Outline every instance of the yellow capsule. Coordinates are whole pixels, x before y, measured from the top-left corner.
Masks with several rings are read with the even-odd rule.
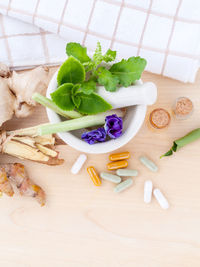
[[[128,162],[125,160],[120,160],[122,161],[117,161],[108,163],[107,166],[108,170],[114,170],[118,169],[125,168],[128,166]]]
[[[130,158],[130,153],[128,152],[123,152],[119,153],[111,154],[109,157],[110,162],[111,161],[115,161],[122,160]]]
[[[94,185],[99,186],[101,185],[101,181],[94,167],[92,166],[91,166],[87,168],[87,171],[91,178],[94,184]]]

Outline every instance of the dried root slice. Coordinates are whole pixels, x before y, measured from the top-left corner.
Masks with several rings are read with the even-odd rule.
[[[3,193],[7,194],[9,196],[13,196],[14,192],[12,186],[9,181],[7,175],[7,174],[4,168],[0,168],[0,191]]]
[[[11,138],[13,139],[11,140],[16,140],[17,141],[28,145],[32,147],[35,147],[35,140],[32,138],[28,136],[15,136]]]
[[[58,153],[55,151],[51,149],[40,144],[36,144],[37,148],[43,153],[47,155],[52,157],[56,157]]]
[[[51,135],[46,135],[42,136],[38,136],[34,137],[35,142],[40,144],[43,145],[55,145],[55,137],[54,137]]]
[[[26,144],[10,140],[11,141],[5,142],[2,151],[4,153],[18,157],[22,159],[29,159],[35,161],[47,162],[49,158],[44,154],[38,150]]]
[[[43,189],[39,186],[35,184],[34,183],[28,176],[25,170],[25,166],[19,163],[15,163],[13,164],[6,164],[0,169],[3,169],[5,174],[7,174],[8,178],[11,182],[15,184],[19,191],[22,196],[34,197],[38,201],[41,206],[44,206],[46,201],[45,193]]]
[[[63,164],[64,160],[57,158],[59,153],[55,150],[53,145],[55,141],[55,138],[51,135],[44,136],[41,138],[37,137],[39,138],[28,136],[19,136],[7,135],[7,133],[6,132],[2,132],[0,136],[1,153],[5,153],[22,159],[26,159],[38,162],[49,165],[58,165]]]

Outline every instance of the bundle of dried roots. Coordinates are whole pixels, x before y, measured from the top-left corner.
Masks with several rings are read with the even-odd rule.
[[[9,132],[1,131],[0,134],[0,152],[8,154],[22,159],[26,159],[38,162],[49,165],[58,165],[62,164],[64,160],[58,158],[59,153],[56,151],[54,146],[55,144],[55,139],[52,135],[36,136],[28,135],[23,135],[23,133],[19,134],[21,133],[17,131]]]

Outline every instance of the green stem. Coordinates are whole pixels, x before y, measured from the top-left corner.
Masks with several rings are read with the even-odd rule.
[[[95,115],[90,115],[75,119],[69,120],[54,124],[39,125],[38,127],[37,134],[40,135],[52,134],[61,132],[65,132],[79,129],[86,128],[94,126],[104,125],[105,123],[105,118],[110,115],[115,114],[119,117],[121,117],[123,116],[123,112],[124,111],[120,110],[111,111],[113,110],[102,113]]]
[[[38,135],[43,135],[56,133],[61,132],[65,132],[79,129],[84,128],[100,125],[103,125],[105,122],[105,117],[108,115],[104,113],[103,114],[84,116],[84,117],[71,120],[69,120],[54,124],[51,124],[39,126],[38,131]]]
[[[11,131],[7,131],[7,133],[9,136],[12,135],[29,136],[33,137],[38,136],[38,128],[44,125],[49,125],[49,123],[44,123],[46,124],[43,124],[35,126],[22,129],[15,130]]]
[[[124,114],[123,110],[116,110],[112,111],[113,110],[102,113],[96,115],[92,115],[84,116],[80,118],[68,120],[61,122],[53,124],[49,123],[39,125],[32,127],[21,129],[14,131],[7,132],[8,135],[20,135],[37,136],[51,134],[62,132],[65,132],[75,130],[89,127],[103,125],[105,124],[105,118],[110,115],[115,114],[119,117],[122,117]]]
[[[44,106],[51,109],[56,112],[56,113],[68,118],[73,118],[73,119],[82,117],[83,116],[79,113],[75,111],[66,111],[61,109],[50,99],[38,93],[34,93],[32,97],[32,99]]]
[[[177,145],[177,149],[178,149],[190,143],[195,141],[200,138],[200,128],[198,128],[194,130],[189,133],[183,137],[175,141],[176,145]]]
[[[195,141],[200,138],[200,128],[198,128],[190,132],[186,135],[178,139],[173,142],[173,145],[170,150],[160,157],[161,158],[165,156],[169,156],[173,154],[173,152],[175,152],[179,149],[185,146],[186,145],[191,143]]]

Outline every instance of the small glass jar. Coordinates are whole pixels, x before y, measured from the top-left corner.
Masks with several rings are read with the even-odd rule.
[[[192,115],[194,107],[192,102],[189,98],[185,97],[180,97],[176,99],[174,104],[173,105],[172,109],[174,114],[177,119],[186,119],[190,117]]]
[[[155,129],[163,129],[167,128],[170,123],[171,119],[171,117],[168,111],[162,108],[159,108],[152,110],[149,116],[149,125]]]

